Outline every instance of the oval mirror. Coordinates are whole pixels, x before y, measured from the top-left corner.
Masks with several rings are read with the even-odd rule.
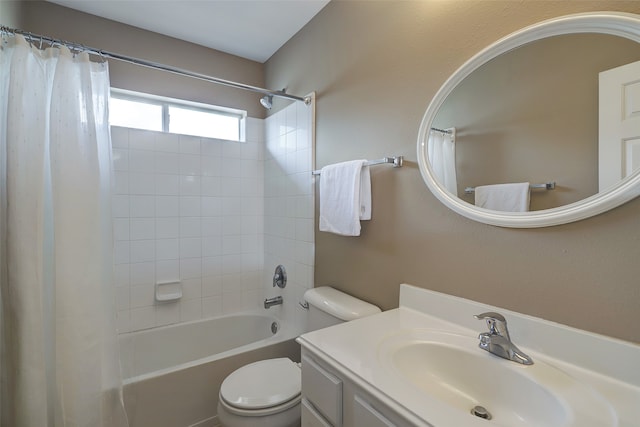
[[[428,187],[440,201],[459,214],[480,222],[505,227],[539,227],[556,225],[588,218],[625,203],[640,194],[640,15],[611,12],[599,12],[565,16],[536,24],[516,32],[498,41],[471,58],[450,77],[436,94],[426,111],[419,130],[417,152],[420,171]],[[505,186],[487,187],[496,184],[510,184],[505,194]]]

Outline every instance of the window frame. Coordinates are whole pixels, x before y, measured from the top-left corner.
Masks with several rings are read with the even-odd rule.
[[[242,142],[246,142],[246,126],[247,112],[242,110],[185,100],[144,93],[111,87],[110,92],[110,98],[122,99],[123,100],[148,104],[160,106],[162,111],[161,116],[161,124],[162,132],[177,134],[169,131],[170,119],[169,112],[169,108],[173,107],[200,112],[220,115],[223,116],[234,117],[238,119],[238,139],[227,139],[198,135],[194,137],[217,139],[222,139],[227,141]]]

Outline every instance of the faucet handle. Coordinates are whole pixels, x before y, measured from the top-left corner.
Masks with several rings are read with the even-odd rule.
[[[287,276],[286,271],[283,265],[278,265],[275,270],[273,278],[273,287],[285,288],[287,281]]]
[[[491,319],[500,321],[506,323],[506,319],[501,314],[494,312],[486,312],[476,315],[474,315],[475,318],[479,320],[487,319]]]
[[[505,318],[501,314],[494,312],[486,312],[473,316],[479,320],[486,320],[487,325],[491,334],[499,335],[503,336],[507,339],[510,339],[507,327],[507,322]]]

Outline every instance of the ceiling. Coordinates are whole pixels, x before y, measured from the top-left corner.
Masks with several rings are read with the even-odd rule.
[[[169,36],[263,63],[267,60],[323,8],[330,0],[46,0],[60,5],[105,18]]]

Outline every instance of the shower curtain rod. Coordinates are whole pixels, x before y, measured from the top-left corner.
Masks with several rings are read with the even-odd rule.
[[[210,76],[167,65],[115,53],[86,46],[81,44],[70,42],[41,35],[18,29],[15,29],[4,26],[0,26],[0,34],[20,35],[30,42],[40,43],[40,49],[43,42],[53,46],[64,46],[75,52],[84,52],[102,57],[172,73],[222,85],[238,88],[276,97],[303,102],[308,105],[312,99],[308,96],[302,97],[285,93],[284,90],[278,91],[274,91],[267,89]]]
[[[442,129],[434,127],[431,127],[430,130],[446,134],[451,134],[453,133],[451,129]]]

